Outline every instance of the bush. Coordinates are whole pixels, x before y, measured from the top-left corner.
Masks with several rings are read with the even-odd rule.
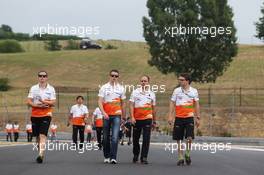
[[[46,42],[45,43],[45,49],[49,51],[56,51],[61,50],[61,46],[58,41],[59,40],[54,39]]]
[[[79,42],[71,39],[72,40],[68,40],[67,42],[67,46],[63,48],[66,50],[76,50],[80,49],[80,45]]]
[[[22,47],[18,41],[14,40],[2,40],[4,41],[0,41],[0,53],[10,53],[23,52],[24,50],[23,51]]]
[[[8,86],[9,80],[8,78],[7,78],[0,78],[0,91],[8,91],[10,88],[9,84]]]
[[[115,46],[110,44],[107,44],[105,48],[106,49],[116,49],[119,48]]]
[[[221,133],[220,136],[223,137],[232,137],[232,134],[228,132],[224,131],[226,132]]]

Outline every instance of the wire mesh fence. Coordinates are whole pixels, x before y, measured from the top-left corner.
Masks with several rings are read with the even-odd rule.
[[[264,88],[207,88],[205,89],[198,89],[202,114],[203,119],[202,128],[203,132],[207,135],[216,135],[213,130],[219,130],[219,131],[229,125],[229,128],[222,132],[239,133],[235,135],[246,135],[246,131],[240,132],[246,128],[236,127],[232,126],[237,123],[246,116],[248,121],[252,118],[256,117],[260,119],[260,121],[264,121],[263,112],[264,114]],[[0,92],[0,126],[2,131],[5,125],[8,120],[13,121],[18,121],[23,128],[30,119],[30,109],[26,104],[28,89],[19,89],[6,92]],[[75,104],[75,99],[78,95],[82,95],[85,100],[84,102],[88,107],[91,114],[97,106],[98,96],[98,90],[95,90],[75,88],[68,89],[64,88],[56,88],[56,95],[57,97],[56,104],[54,108],[54,120],[61,125],[60,130],[64,131],[68,131],[66,124],[70,107]],[[166,92],[160,93],[156,93],[157,103],[157,117],[161,127],[166,128],[166,120],[168,115],[170,98],[172,94],[173,90],[167,90]],[[257,120],[251,121],[256,123],[254,130],[263,133],[264,124],[263,124]],[[218,116],[221,121],[225,120],[224,123],[215,122]],[[127,92],[127,102],[131,93]],[[129,118],[128,106],[127,104],[127,115]],[[262,136],[262,134],[258,134],[255,136]]]

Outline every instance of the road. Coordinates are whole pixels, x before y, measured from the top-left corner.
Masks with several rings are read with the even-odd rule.
[[[213,154],[208,151],[193,151],[191,154],[193,162],[191,166],[184,166],[180,167],[176,166],[177,156],[166,150],[165,152],[164,145],[151,145],[148,159],[151,164],[145,165],[132,163],[132,146],[119,146],[118,155],[118,164],[114,165],[110,164],[103,164],[103,158],[102,151],[87,151],[83,153],[78,153],[78,151],[47,151],[43,165],[35,163],[36,151],[32,151],[34,145],[30,144],[31,145],[17,146],[8,146],[0,147],[0,174],[3,175],[73,175],[81,174],[100,175],[173,175],[177,174],[182,175],[198,175],[196,174],[209,175],[260,175],[264,174],[264,168],[263,164],[264,160],[264,151],[231,149],[231,151],[223,151]]]

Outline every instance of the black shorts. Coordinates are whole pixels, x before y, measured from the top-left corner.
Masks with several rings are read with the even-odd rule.
[[[51,120],[51,117],[50,116],[46,116],[44,117],[31,117],[32,126],[32,130],[33,136],[34,136],[38,137],[41,133],[42,134],[47,136]]]
[[[177,118],[177,116],[174,123],[173,136],[173,140],[183,140],[184,138],[186,139],[190,137],[193,139],[194,139],[194,119],[193,117],[183,118]]]

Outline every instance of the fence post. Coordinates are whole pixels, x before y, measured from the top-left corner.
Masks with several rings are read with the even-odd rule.
[[[258,105],[258,89],[256,87],[256,100],[255,98],[256,104],[256,108]]]
[[[89,98],[89,89],[87,89],[86,94],[87,104],[86,105],[89,109],[89,104],[88,106],[89,102],[88,104]]]
[[[0,92],[1,96],[0,100],[1,98],[1,109],[4,105],[3,104],[3,94],[4,93]],[[5,124],[5,119],[4,114],[2,120],[3,120],[2,123],[3,126],[1,127],[5,128],[4,122]]]
[[[242,87],[240,87],[239,92],[239,105],[241,108],[242,104]]]
[[[208,90],[208,107],[211,107],[211,87],[209,87]]]
[[[59,89],[61,88],[58,88],[57,91],[57,106],[59,112],[60,110],[60,90]]]

